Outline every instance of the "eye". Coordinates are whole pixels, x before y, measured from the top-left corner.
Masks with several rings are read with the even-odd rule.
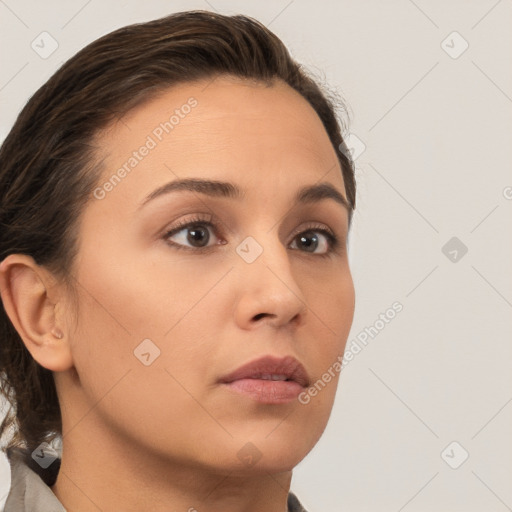
[[[208,247],[208,243],[211,237],[209,229],[215,232],[215,225],[209,221],[198,219],[194,219],[174,227],[171,231],[167,232],[165,236],[166,241],[171,245],[179,249],[204,249]],[[178,241],[169,241],[173,237]],[[186,246],[187,242],[190,246]]]
[[[293,239],[292,246],[296,241],[305,248],[305,252],[307,252],[321,256],[329,256],[338,246],[339,242],[337,237],[329,230],[322,227],[313,227],[301,232]],[[319,248],[320,246],[320,252],[314,252]],[[321,237],[317,236],[320,232]]]
[[[165,241],[174,248],[181,250],[192,250],[196,249],[198,251],[212,249],[214,245],[223,245],[227,242],[221,241],[216,244],[208,244],[211,238],[210,231],[217,233],[217,226],[209,220],[205,220],[200,218],[196,218],[181,223],[173,228],[164,235]],[[339,238],[327,228],[322,225],[319,226],[315,225],[299,231],[294,235],[290,248],[315,255],[326,257],[335,252],[339,245]]]

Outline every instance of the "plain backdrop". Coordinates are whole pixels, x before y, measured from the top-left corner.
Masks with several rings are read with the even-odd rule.
[[[512,374],[511,370],[512,294],[512,3],[508,0],[448,0],[210,1],[1,0],[0,11],[0,139],[5,137],[26,101],[64,62],[89,42],[117,28],[187,9],[205,9],[227,14],[247,14],[263,22],[283,40],[292,54],[345,100],[351,119],[349,139],[357,167],[357,206],[350,238],[350,259],[356,290],[356,311],[348,344],[367,335],[368,341],[343,370],[331,419],[321,441],[296,469],[291,487],[309,511],[501,512],[512,509]],[[0,505],[4,502],[11,478],[5,457],[0,458]],[[382,327],[378,317],[398,301],[403,310]],[[45,36],[47,52],[58,45],[49,57],[32,49]]]

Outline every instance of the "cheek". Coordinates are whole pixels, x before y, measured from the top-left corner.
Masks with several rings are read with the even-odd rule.
[[[307,342],[303,347],[303,354],[304,360],[310,361],[312,384],[302,404],[310,413],[307,420],[312,426],[316,422],[322,423],[328,419],[336,394],[341,371],[341,362],[352,324],[355,305],[355,294],[353,282],[349,271],[339,273],[321,287],[318,282],[312,286],[312,291],[307,298],[311,323],[316,325],[317,335],[312,332]]]
[[[183,265],[161,261],[149,261],[136,252],[127,252],[123,255],[90,255],[81,267],[78,287],[80,304],[78,329],[73,344],[73,355],[77,371],[92,396],[99,398],[119,379],[129,370],[131,378],[144,383],[152,389],[168,390],[177,385],[166,370],[170,372],[181,382],[188,382],[191,378],[184,373],[186,368],[208,367],[208,349],[201,340],[207,340],[211,327],[203,320],[211,315],[212,299],[200,300],[218,279],[217,275],[197,275],[197,268],[190,272],[184,271]],[[140,404],[145,402],[141,387],[135,386],[132,392],[141,399]]]
[[[331,274],[329,279],[316,280],[308,285],[310,290],[307,294],[308,313],[311,317],[310,321],[320,326],[325,348],[323,355],[331,358],[344,349],[352,324],[355,306],[355,293],[354,286],[350,271],[346,269],[335,274]]]
[[[145,280],[108,278],[103,280],[97,275],[85,283],[88,293],[81,289],[79,324],[73,343],[73,357],[86,403],[84,413],[94,407],[94,416],[99,417],[116,431],[145,443],[164,446],[173,438],[183,439],[190,426],[184,428],[180,418],[203,418],[204,413],[190,395],[199,396],[202,390],[187,369],[193,368],[201,374],[206,372],[209,360],[205,349],[203,361],[197,354],[198,346],[196,341],[203,334],[196,315],[205,316],[200,304],[187,315],[188,301],[181,293],[182,302],[170,300],[162,285],[160,291]],[[201,436],[200,421],[195,424],[194,435]],[[170,330],[167,336],[162,335]]]
[[[83,302],[87,303],[87,312],[81,315],[82,322],[87,322],[87,328],[109,330],[130,339],[132,343],[147,338],[161,340],[166,338],[171,329],[182,321],[210,287],[215,283],[216,276],[198,275],[197,265],[189,271],[178,258],[164,258],[165,253],[161,250],[155,251],[158,257],[150,258],[146,253],[127,244],[124,251],[109,250],[101,254],[88,254],[84,259],[79,278],[82,288]],[[94,324],[89,315],[95,318]]]

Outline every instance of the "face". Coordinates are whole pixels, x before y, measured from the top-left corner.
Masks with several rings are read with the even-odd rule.
[[[95,424],[115,432],[115,438],[172,461],[224,471],[243,470],[247,454],[260,459],[251,471],[289,471],[311,450],[326,426],[335,396],[339,372],[306,403],[300,403],[295,384],[272,383],[228,385],[219,381],[240,367],[264,356],[297,359],[302,365],[312,386],[342,355],[354,313],[354,291],[347,254],[348,210],[331,196],[296,203],[296,196],[302,188],[326,183],[346,199],[342,172],[326,131],[314,110],[300,95],[280,81],[269,87],[225,77],[210,82],[189,83],[175,87],[126,115],[98,137],[98,156],[104,160],[104,174],[81,219],[76,275],[80,314],[76,328],[70,335],[73,364],[80,382],[80,401],[95,419]],[[187,179],[228,182],[241,193],[226,195],[217,188],[186,190],[175,183]],[[175,188],[148,199],[154,191],[174,181]],[[59,395],[65,400],[66,391],[57,383]],[[65,414],[73,417],[72,405]]]

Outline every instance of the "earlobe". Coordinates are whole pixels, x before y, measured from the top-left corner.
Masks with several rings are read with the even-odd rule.
[[[52,287],[52,279],[47,271],[35,263],[31,256],[20,254],[10,254],[0,264],[0,288],[2,301],[7,315],[33,358],[42,366],[53,371],[65,371],[73,366],[69,342],[65,338],[64,333],[56,325],[54,297],[50,297],[49,291]]]

